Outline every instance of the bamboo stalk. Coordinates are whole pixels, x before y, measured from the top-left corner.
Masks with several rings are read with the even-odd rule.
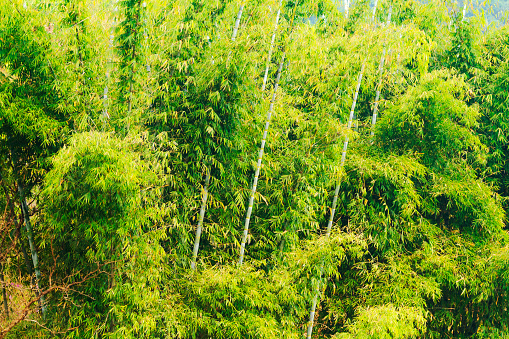
[[[385,63],[386,49],[386,42],[384,41],[383,49],[381,58],[380,63],[378,69],[379,76],[379,80],[377,86],[373,111],[372,120],[372,128],[375,126],[377,118],[378,113],[378,109],[383,77],[383,68]],[[392,9],[392,5],[389,10],[389,12],[387,21],[387,25],[390,25],[391,21]],[[372,129],[371,133],[371,137],[375,136],[374,135],[374,130]]]
[[[110,80],[110,71],[111,65],[113,61],[113,51],[114,35],[110,33],[109,40],[109,52],[108,50],[109,57],[107,61],[105,75],[106,84],[103,90],[103,109],[102,113],[103,115],[103,119],[105,120],[110,118],[110,115],[108,111],[109,106],[108,99],[108,87]],[[115,23],[115,18],[111,31],[113,34]],[[103,126],[103,130],[104,130],[106,122],[104,121]],[[115,8],[115,11],[118,11],[118,8]]]
[[[238,12],[234,27],[231,40],[234,42],[237,36],[240,23],[244,7],[244,4],[241,4],[241,5]]]
[[[210,181],[210,175],[211,169],[209,166],[207,169],[204,187],[202,197],[202,203],[200,209],[199,218],[197,227],[195,235],[195,239],[193,249],[193,255],[190,267],[192,271],[196,270],[196,263],[200,244],[201,236],[203,228],[203,222],[206,210],[206,206],[208,198],[208,192]],[[233,31],[231,40],[235,41],[238,31],[242,14],[245,5],[242,4],[237,15]],[[206,38],[210,48],[211,45],[209,36],[207,34]],[[231,55],[231,50],[228,55],[228,60]],[[213,59],[211,63],[214,63]]]
[[[318,299],[320,292],[318,286],[312,302],[312,307],[310,313],[308,325],[307,334],[306,338],[309,339],[311,339],[314,323],[314,321]]]
[[[364,60],[358,77],[356,89],[354,96],[353,102],[351,108],[348,123],[348,129],[351,129],[354,116],[355,108],[365,68],[366,60]],[[337,205],[337,203],[340,187],[341,179],[340,177],[336,186],[333,201],[330,218],[329,219],[326,232],[326,237],[330,237],[334,217]],[[317,290],[313,298],[310,314],[307,332],[307,339],[311,339],[312,332],[314,323],[314,315],[316,310],[316,306],[320,293],[319,287],[317,287]],[[345,138],[340,165],[341,170],[342,169],[346,160],[346,155],[348,147],[349,138],[347,134]],[[320,270],[320,278],[323,273],[323,266]]]
[[[200,210],[199,219],[196,232],[194,245],[193,252],[193,258],[191,264],[191,270],[196,270],[196,264],[202,230],[203,222],[205,214],[208,195],[208,192],[210,180],[210,168],[208,168],[206,173],[205,184],[203,188],[202,203]]]
[[[244,257],[245,247],[247,240],[249,229],[250,220],[253,208],[256,191],[259,178],[264,150],[273,110],[276,99],[277,91],[279,84],[284,63],[285,57],[284,53],[278,68],[272,97],[267,115],[267,118],[260,147],[255,174],[247,211],[246,216],[243,234],[240,251],[239,260],[239,265],[243,264]]]
[[[127,114],[129,118],[131,117],[132,107],[132,102],[134,90],[134,85],[133,87],[134,81],[135,65],[134,61],[131,66],[130,73],[130,79],[128,102],[128,112]],[[136,18],[135,26],[137,31],[139,29],[140,23],[141,9],[139,9],[139,10],[135,18]],[[135,43],[132,47],[131,50],[131,54],[132,60],[135,60],[135,56],[137,52]],[[138,3],[138,9],[141,5],[141,0],[139,0]],[[130,124],[130,120],[128,123],[128,129],[129,131]]]
[[[361,70],[358,77],[357,83],[349,118],[347,128],[351,130],[356,105],[365,68],[365,60],[362,65]],[[329,237],[331,232],[334,217],[336,209],[339,190],[341,180],[338,180],[333,201],[331,213],[327,227],[326,236]],[[346,156],[348,147],[349,138],[346,134],[342,154],[340,164],[340,168],[343,168],[346,160]]]
[[[362,64],[360,72],[358,76],[356,87],[351,108],[347,126],[347,129],[351,130],[355,114],[355,109],[366,65],[367,55]],[[330,237],[335,213],[336,211],[341,181],[341,173],[336,186],[334,194],[331,212],[326,231],[326,237]],[[312,305],[309,318],[306,338],[311,339],[314,323],[314,319],[317,305],[320,294],[320,287],[318,286],[312,301]],[[343,169],[346,160],[346,156],[348,148],[349,138],[347,134],[345,137],[341,159],[340,164],[340,169]],[[375,1],[375,6],[373,13],[372,19],[374,23],[374,16],[376,9],[377,1]],[[320,269],[320,279],[323,273],[323,266]]]
[[[377,7],[378,0],[375,0],[374,5],[372,16],[372,22],[375,23],[375,18]]]
[[[468,4],[468,0],[463,0],[464,2],[463,10],[462,15],[462,21],[464,21],[466,17],[467,6]]]
[[[265,90],[268,77],[269,67],[272,54],[273,48],[275,41],[276,34],[278,27],[280,17],[282,2],[282,0],[280,0],[279,8],[276,17],[275,25],[273,33],[271,38],[271,42],[268,55],[263,81],[262,90],[263,91]]]
[[[149,46],[147,28],[147,20],[145,16],[144,23],[144,40],[146,56],[146,72],[149,73],[151,72],[151,68],[148,56],[149,54]],[[147,3],[145,1],[142,3],[142,7],[145,8],[147,7]]]
[[[20,181],[18,179],[17,183],[18,187],[18,191],[20,198],[22,210],[23,215],[28,237],[32,259],[34,269],[36,277],[36,286],[38,295],[40,295],[41,287],[41,272],[39,266],[39,262],[33,234],[33,231],[30,219],[28,205],[27,205],[22,186]],[[47,313],[47,309],[45,303],[45,298],[41,294],[40,299],[43,318],[45,318]]]
[[[14,204],[11,198],[10,199],[9,191],[5,185],[4,180],[0,172],[0,184],[3,188],[4,192],[10,212],[10,216],[15,219],[16,223],[21,226],[21,221],[15,212],[14,208]],[[20,229],[17,228],[18,235],[17,236],[17,242],[23,255],[23,256],[27,270],[30,276],[33,276],[33,271],[27,251],[23,243],[20,233]]]

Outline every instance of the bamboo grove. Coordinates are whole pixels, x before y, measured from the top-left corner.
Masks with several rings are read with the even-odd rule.
[[[487,23],[478,4],[466,1],[368,0],[347,1],[317,0],[14,0],[0,3],[0,338],[289,338],[509,338],[509,239],[506,215],[509,193],[509,105],[509,28]]]

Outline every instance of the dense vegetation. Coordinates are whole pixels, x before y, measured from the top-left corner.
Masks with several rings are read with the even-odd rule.
[[[0,1],[0,309],[0,338],[486,338],[509,338],[509,238],[506,215],[509,205],[509,27],[486,24],[480,10],[464,18],[461,4],[437,1],[398,0],[356,1],[346,8],[328,0],[265,0],[241,1],[182,0],[54,0]]]

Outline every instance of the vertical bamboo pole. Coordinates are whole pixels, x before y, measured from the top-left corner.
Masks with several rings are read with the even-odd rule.
[[[349,117],[347,127],[349,131],[352,127],[355,113],[355,109],[366,65],[367,55],[362,64],[360,72],[358,76],[357,82]],[[312,305],[310,313],[306,337],[307,339],[311,339],[312,335],[317,304],[320,296],[320,287],[318,285],[312,301]],[[337,206],[337,201],[338,199],[341,181],[341,174],[335,189],[331,211],[326,231],[326,237],[330,237],[334,217]],[[346,160],[346,156],[348,148],[349,138],[347,134],[345,137],[341,159],[340,164],[340,169],[343,168]],[[375,1],[375,6],[372,17],[373,23],[375,17],[377,1]],[[320,278],[323,271],[323,266],[320,270]]]
[[[146,15],[143,22],[144,24],[144,45],[146,57],[146,71],[148,75],[151,71],[149,56],[149,52],[150,52],[147,29],[147,19]],[[145,1],[142,3],[142,7],[145,8],[147,7],[147,3]]]
[[[41,288],[41,272],[39,266],[38,254],[36,249],[35,244],[32,227],[29,214],[29,210],[20,180],[17,181],[18,191],[19,195],[21,204],[22,212],[29,242],[33,265],[36,277],[36,283],[37,293],[40,294]],[[44,318],[46,317],[47,309],[45,303],[44,296],[41,294],[40,298],[42,313]]]
[[[202,231],[204,217],[205,215],[206,207],[208,196],[208,191],[210,180],[210,167],[207,170],[204,187],[203,186],[202,200],[202,204],[200,210],[198,223],[195,238],[193,252],[193,256],[191,264],[191,270],[196,270],[196,264],[199,248]]]
[[[130,73],[129,95],[128,96],[128,114],[127,112],[129,119],[131,116],[132,108],[132,104],[134,89],[134,79],[135,67],[135,63],[133,62],[131,66]],[[139,28],[140,22],[140,18],[142,10],[138,9],[138,11],[135,17],[136,18],[136,22],[135,29],[138,30]],[[131,55],[133,61],[137,52],[138,53],[134,45],[133,46],[131,50],[132,51]],[[138,7],[142,6],[141,1],[142,0],[138,0]],[[128,129],[129,131],[130,124],[130,120],[128,123]],[[147,3],[143,2],[143,7],[145,7]]]
[[[10,217],[14,219],[16,223],[20,224],[22,222],[15,212],[13,202],[9,194],[9,190],[7,188],[4,183],[4,180],[0,172],[0,186],[2,186],[7,202],[10,212]],[[29,257],[26,249],[19,233],[19,228],[18,231],[18,244],[21,252],[22,252],[27,270],[30,276],[32,277],[34,272],[33,272]]]
[[[244,3],[242,3],[239,9],[235,23],[233,31],[231,40],[234,42],[237,36],[240,23],[244,7]]]
[[[271,120],[275,102],[280,80],[285,58],[285,53],[283,55],[278,68],[272,97],[267,115],[267,118],[260,147],[255,174],[247,211],[246,216],[243,234],[240,251],[239,260],[239,265],[243,264],[244,257],[245,247],[247,240],[249,229],[250,220],[253,208],[254,202],[254,198],[256,193],[257,185],[259,178],[264,150],[265,145]]]
[[[378,69],[379,79],[377,86],[373,111],[372,120],[372,126],[371,137],[375,136],[374,135],[374,132],[373,127],[375,126],[377,118],[378,112],[379,100],[381,91],[383,76],[383,69],[385,61],[386,51],[386,44],[384,40],[383,50],[380,62]],[[387,25],[390,25],[391,21],[392,9],[392,7],[390,7],[387,21]]]
[[[351,129],[354,117],[354,114],[360,88],[365,68],[366,60],[362,64],[361,70],[358,77],[356,89],[354,96],[353,101],[350,112],[348,123],[348,129]],[[326,232],[326,237],[330,237],[333,221],[337,205],[337,203],[340,187],[341,180],[339,178],[336,186],[333,201],[330,218],[329,219]],[[318,286],[317,290],[312,302],[312,307],[310,315],[307,332],[307,339],[311,339],[312,332],[314,324],[314,313],[315,315],[317,301],[319,297],[320,291]],[[341,170],[342,169],[346,160],[346,155],[348,147],[349,139],[348,135],[346,135],[345,138],[342,154],[340,165]]]
[[[273,48],[275,41],[276,34],[278,27],[281,9],[282,4],[282,0],[280,0],[279,7],[276,17],[275,25],[273,33],[271,38],[271,42],[268,55],[263,81],[262,90],[263,91],[265,90],[268,77],[269,67],[272,54]]]
[[[110,80],[110,75],[112,68],[111,66],[113,62],[113,54],[114,34],[116,21],[116,17],[114,15],[112,27],[110,29],[109,41],[108,46],[109,47],[108,52],[108,58],[106,62],[105,78],[106,82],[105,86],[103,90],[103,109],[102,113],[103,117],[103,131],[104,131],[106,123],[110,116],[108,109],[109,104],[108,99],[108,91],[109,91],[108,87]],[[114,12],[118,11],[117,2],[116,0],[115,5]]]
[[[358,76],[356,88],[351,108],[348,122],[347,129],[351,129],[356,105],[361,85],[365,69],[365,65],[366,61],[364,61],[362,65],[361,70]],[[340,180],[338,180],[338,184],[336,186],[335,194],[333,199],[333,203],[331,213],[327,227],[326,234],[327,238],[330,236],[333,222],[333,220],[336,209],[340,184]],[[343,149],[340,164],[340,168],[343,168],[346,160],[346,155],[348,147],[349,138],[347,134],[345,137]]]
[[[375,18],[377,7],[378,0],[375,0],[374,5],[373,11],[372,14],[372,18],[371,20],[374,24],[375,22]]]
[[[203,225],[204,217],[206,212],[206,208],[208,197],[209,188],[210,180],[210,173],[211,169],[209,165],[206,171],[206,176],[202,196],[202,202],[200,207],[199,218],[197,227],[195,235],[195,239],[193,249],[193,255],[190,267],[192,271],[196,270],[196,263],[200,244],[201,236],[203,229]],[[238,31],[242,14],[244,8],[244,4],[242,4],[237,15],[233,31],[231,40],[234,42],[238,33]],[[210,47],[210,39],[207,35],[207,40]],[[230,57],[231,53],[230,51],[228,58]]]
[[[463,0],[464,2],[463,10],[462,15],[462,21],[464,21],[466,17],[467,8],[468,2],[468,0]]]

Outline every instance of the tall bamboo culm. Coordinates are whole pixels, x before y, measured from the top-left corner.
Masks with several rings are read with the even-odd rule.
[[[348,121],[347,129],[351,130],[355,114],[355,109],[361,85],[364,74],[367,57],[363,61],[358,77]],[[315,314],[316,314],[316,309],[320,295],[320,287],[318,282],[311,304],[311,310],[309,316],[306,338],[311,339],[313,330]],[[337,202],[340,188],[341,178],[340,176],[335,189],[331,211],[327,227],[325,236],[330,237],[334,217],[337,205]],[[346,160],[346,154],[348,148],[349,138],[346,134],[340,163],[340,169],[342,169]],[[372,17],[372,23],[374,24],[378,0],[375,1]],[[320,268],[320,279],[323,273],[323,267]]]
[[[244,7],[244,3],[242,3],[239,9],[237,16],[232,34],[232,41],[236,41],[235,40],[237,36],[240,23]]]
[[[463,10],[462,15],[462,21],[464,21],[466,17],[467,8],[469,1],[470,0],[463,0],[464,2]]]
[[[103,132],[105,128],[106,122],[110,117],[109,111],[108,93],[109,89],[108,86],[110,82],[110,78],[112,69],[111,65],[113,64],[113,54],[114,34],[116,23],[116,15],[118,11],[118,6],[117,8],[118,0],[115,3],[113,22],[112,26],[110,30],[109,40],[108,47],[108,58],[106,62],[105,79],[106,82],[103,91],[103,109],[102,113],[103,117]]]
[[[193,250],[192,259],[190,267],[193,272],[196,268],[196,264],[200,244],[201,236],[203,229],[203,223],[206,211],[210,181],[210,173],[211,169],[209,165],[206,170],[206,176],[202,194],[202,202],[200,208],[199,217],[195,235]],[[234,42],[238,33],[238,31],[242,14],[244,8],[244,4],[242,4],[239,9],[234,26],[231,41]],[[207,36],[208,43],[210,47],[210,38]]]
[[[266,66],[263,80],[262,91],[264,91],[265,90],[268,77],[270,61],[272,56],[273,47],[275,42],[275,39],[279,23],[280,14],[281,12],[282,0],[280,0],[279,7],[277,12],[274,30],[271,38],[271,42],[268,54]]]
[[[271,120],[275,102],[285,58],[285,54],[284,52],[278,68],[275,83],[271,100],[264,129],[263,135],[259,152],[258,156],[257,165],[254,178],[248,205],[241,244],[239,258],[239,265],[243,264],[245,248],[247,240],[249,229],[250,220],[253,208],[254,202],[254,198],[256,193],[257,185],[259,178],[264,150],[265,145]]]
[[[199,218],[197,227],[195,237],[193,252],[193,256],[191,264],[191,270],[196,270],[196,264],[199,248],[203,225],[204,218],[206,210],[206,206],[208,197],[208,192],[210,181],[210,166],[207,170],[202,196],[202,204],[200,210]]]
[[[386,53],[386,43],[384,42],[382,54],[380,62],[378,69],[379,79],[377,86],[374,104],[372,118],[372,126],[371,137],[375,136],[374,135],[374,132],[373,127],[375,126],[377,118],[378,113],[378,109],[380,97],[383,78],[384,68]],[[393,7],[390,7],[387,21],[387,25],[389,26],[391,22],[392,8]]]
[[[41,281],[42,277],[39,265],[38,254],[36,249],[35,244],[33,233],[33,229],[31,224],[28,205],[25,198],[24,191],[21,181],[18,180],[17,183],[21,206],[23,216],[29,242],[30,249],[32,257],[32,261],[35,273],[37,294],[38,294],[42,312],[43,318],[46,318],[47,311],[47,307],[45,303],[44,295],[41,294],[42,287],[41,286]]]
[[[352,105],[350,112],[348,123],[348,130],[351,129],[354,118],[354,114],[358,96],[362,80],[365,68],[365,60],[362,65],[361,70],[358,77],[356,89]],[[316,309],[317,304],[320,293],[320,288],[318,284],[312,301],[312,305],[310,313],[307,331],[307,339],[311,339],[314,324],[314,320]],[[340,188],[340,184],[341,180],[339,178],[336,186],[333,201],[330,218],[327,227],[326,233],[325,237],[330,237],[335,212]],[[346,134],[343,148],[340,165],[340,169],[342,169],[344,165],[346,159],[346,155],[348,147],[349,138]],[[323,266],[320,271],[320,278],[322,276]]]

